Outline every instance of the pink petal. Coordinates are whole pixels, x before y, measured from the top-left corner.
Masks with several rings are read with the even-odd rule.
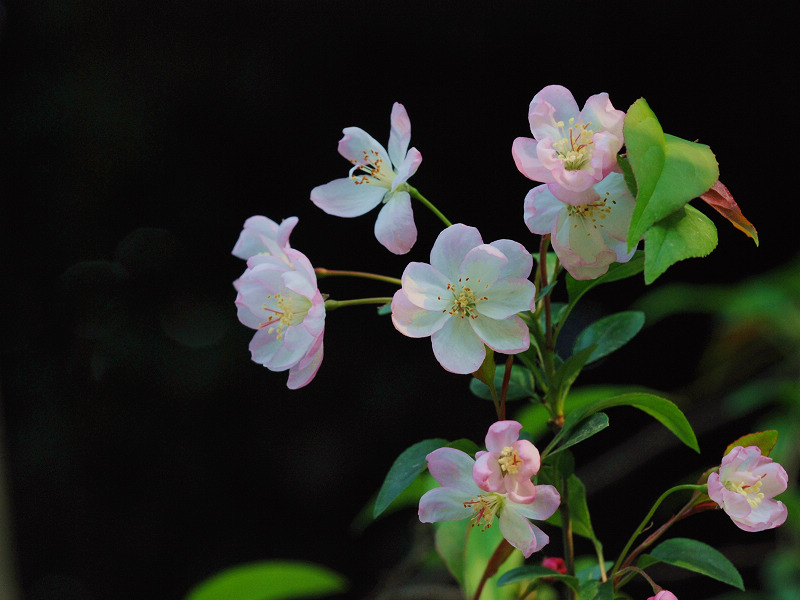
[[[474,514],[474,510],[470,507],[465,507],[463,503],[472,499],[475,496],[467,495],[461,490],[449,487],[440,487],[427,491],[420,499],[418,514],[421,522],[426,523],[460,520],[468,518]]]
[[[498,279],[500,272],[508,265],[508,260],[500,250],[490,245],[482,244],[471,249],[466,255],[459,268],[459,282],[463,285],[470,287],[478,294],[486,285],[490,285]]]
[[[512,147],[512,156],[519,171],[528,178],[532,180],[547,183],[554,181],[550,171],[543,165],[538,157],[537,148],[538,142],[530,138],[519,137],[514,140]]]
[[[497,320],[480,314],[477,319],[468,319],[469,323],[478,339],[494,350],[506,354],[513,354],[526,351],[530,344],[530,335],[528,327],[518,316],[514,315],[505,319]]]
[[[532,306],[535,294],[535,288],[532,282],[526,279],[501,279],[493,284],[486,290],[477,289],[475,293],[483,293],[488,300],[481,301],[478,305],[479,314],[484,315],[493,319],[502,320],[522,311],[533,310]]]
[[[360,216],[377,206],[383,199],[387,191],[385,187],[355,182],[357,181],[348,177],[334,180],[326,184],[313,188],[311,192],[311,201],[325,212],[332,215],[346,218]]]
[[[508,262],[499,274],[499,278],[504,279],[529,278],[533,264],[533,260],[531,255],[522,244],[508,239],[501,239],[489,244],[501,251],[506,257]]]
[[[622,145],[623,139],[623,128],[625,116],[624,111],[614,109],[607,93],[603,92],[592,96],[588,98],[580,114],[579,121],[583,123],[591,123],[590,128],[596,132],[605,131],[617,138],[619,145],[614,151],[614,153],[618,152]]]
[[[413,262],[407,265],[402,276],[402,288],[410,302],[420,308],[440,312],[447,310],[451,307],[453,300],[452,293],[447,290],[448,279],[435,268],[425,263]]]
[[[486,448],[491,452],[502,452],[505,447],[509,447],[519,439],[519,434],[522,429],[521,423],[513,420],[504,420],[493,423],[488,430],[485,439]]]
[[[526,196],[524,202],[524,219],[525,223],[531,232],[540,235],[550,234],[554,229],[557,218],[562,211],[567,212],[563,202],[559,201],[549,189],[548,185],[540,185],[530,190]]]
[[[409,192],[401,191],[393,194],[379,212],[374,229],[376,237],[381,244],[395,254],[400,255],[407,253],[417,240],[417,231],[414,221]]]
[[[315,343],[303,359],[296,365],[290,369],[287,383],[287,387],[294,390],[305,386],[314,378],[320,367],[323,357],[323,339],[321,333]]]
[[[536,498],[535,502],[528,504],[520,504],[516,506],[517,510],[524,516],[530,519],[543,521],[552,516],[559,507],[561,502],[561,498],[556,488],[550,485],[536,485]]]
[[[518,504],[529,504],[535,501],[537,497],[537,489],[530,479],[522,479],[515,476],[507,475],[504,482],[508,498],[512,501]]]
[[[416,148],[411,148],[408,152],[404,159],[397,168],[397,173],[392,183],[391,191],[395,191],[399,186],[407,181],[417,170],[422,160],[422,156]]]
[[[474,461],[470,456],[463,452],[453,448],[444,447],[433,451],[426,456],[427,465],[430,473],[437,482],[443,486],[460,490],[469,495],[476,495],[480,492],[472,477]]]
[[[507,502],[498,516],[502,535],[510,544],[521,551],[526,558],[549,543],[549,537],[519,513],[517,509],[518,505]]]
[[[521,477],[529,479],[538,473],[541,466],[540,454],[537,448],[528,440],[518,440],[512,445],[517,452],[520,458],[523,462],[523,466],[520,472]]]
[[[343,130],[343,138],[339,141],[338,148],[339,153],[355,165],[375,164],[375,160],[381,160],[383,168],[391,169],[391,160],[387,152],[382,145],[378,142],[370,135],[360,128],[356,127],[348,127]]]
[[[578,106],[571,92],[565,87],[558,85],[551,85],[544,88],[534,96],[529,107],[529,122],[535,138],[540,140],[549,135],[554,137],[560,133],[553,127],[553,121],[562,121],[567,125],[570,118],[579,118]]]
[[[483,491],[492,492],[505,493],[505,487],[503,481],[503,477],[498,460],[498,452],[484,452],[477,457],[473,468],[472,475],[475,482]]]

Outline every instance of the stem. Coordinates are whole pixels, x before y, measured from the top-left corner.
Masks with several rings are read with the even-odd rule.
[[[334,276],[348,276],[369,279],[391,283],[401,286],[403,281],[397,278],[364,272],[340,270],[331,270],[323,268],[314,268],[315,272],[319,278]]]
[[[569,507],[569,499],[567,478],[561,477],[561,483],[562,492],[561,496],[562,500],[559,510],[561,514],[562,539],[563,543],[565,564],[568,575],[575,575],[574,558],[574,544],[572,528],[572,524]],[[575,591],[568,587],[569,598],[575,598]]]
[[[665,498],[674,492],[684,490],[702,491],[707,489],[707,484],[685,484],[676,486],[667,490],[659,497],[644,519],[636,529],[631,537],[628,541],[612,569],[612,573],[616,574],[619,570],[630,548],[635,540],[649,523],[653,515]],[[637,548],[639,552],[645,548],[641,546],[641,550]],[[661,529],[656,533],[663,533]]]
[[[507,394],[510,381],[510,375],[513,367],[514,357],[513,355],[509,355],[506,360],[504,374],[501,388],[500,401],[500,411],[498,415],[499,420],[505,420],[506,409],[505,411]]]
[[[547,293],[542,300],[545,313],[545,342],[542,351],[543,366],[548,379],[551,380],[555,372],[553,357],[552,316],[551,310],[550,293]],[[541,288],[543,289],[548,286],[547,269],[547,249],[549,244],[550,234],[542,236],[540,246],[539,267],[539,275]]]
[[[452,225],[452,224],[440,211],[415,188],[407,183],[409,193],[412,197],[418,200],[426,206],[430,210],[448,227]]]
[[[392,297],[372,297],[370,298],[364,298],[345,300],[338,300],[328,299],[324,303],[326,311],[334,310],[341,307],[361,305],[372,304],[381,304],[383,305],[392,303]]]

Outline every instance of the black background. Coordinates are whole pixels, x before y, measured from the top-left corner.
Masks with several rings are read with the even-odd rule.
[[[532,184],[516,171],[509,149],[516,136],[528,136],[527,106],[538,89],[555,82],[570,87],[579,103],[603,90],[622,111],[644,95],[668,133],[710,144],[721,164],[721,176],[761,235],[760,248],[708,209],[720,232],[720,246],[708,259],[681,262],[658,281],[733,282],[783,262],[795,249],[788,222],[798,214],[792,194],[795,79],[788,17],[743,4],[472,2],[77,1],[6,3],[0,10],[0,196],[2,200],[2,367],[4,438],[12,540],[20,588],[27,600],[179,598],[196,582],[229,565],[268,558],[307,559],[332,567],[352,580],[353,597],[364,597],[407,549],[414,513],[396,515],[355,536],[348,527],[400,451],[420,439],[469,437],[480,442],[493,417],[491,407],[467,393],[468,379],[444,372],[433,358],[429,341],[403,338],[368,306],[328,314],[323,366],[313,383],[296,393],[285,389],[286,374],[275,374],[249,361],[249,330],[236,321],[231,283],[245,266],[229,253],[247,216],[301,217],[291,242],[318,266],[400,275],[408,260],[425,260],[441,224],[418,206],[419,242],[406,258],[390,255],[372,236],[375,213],[349,220],[327,216],[309,202],[310,188],[344,175],[349,164],[335,152],[343,126],[360,126],[385,144],[393,101],[406,105],[423,162],[411,182],[451,219],[479,227],[486,241],[509,237],[534,250],[538,243],[522,222],[522,199]],[[681,476],[713,464],[726,443],[746,431],[747,424],[732,424],[736,431],[701,436],[702,459],[676,445],[647,467],[589,497],[599,533],[612,556],[653,499]],[[690,382],[710,324],[691,317],[646,331],[636,343],[587,373],[584,381],[641,384],[672,391]],[[620,411],[611,413],[613,427],[578,457],[587,459],[625,440],[650,422]],[[584,317],[627,308],[645,287],[638,279],[598,293]],[[701,539],[748,543],[724,516],[714,513],[681,532]],[[390,285],[326,279],[320,287],[336,299],[392,294]],[[698,597],[699,582],[693,579],[672,584],[680,598]],[[747,584],[758,588],[758,570],[744,562]],[[752,543],[770,542],[767,532]]]

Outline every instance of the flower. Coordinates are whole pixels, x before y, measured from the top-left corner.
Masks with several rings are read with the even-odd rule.
[[[522,425],[518,422],[509,420],[495,422],[489,429],[485,439],[487,451],[477,452],[473,475],[476,483],[484,491],[508,494],[510,499],[518,503],[530,503],[536,498],[536,491],[531,479],[540,469],[540,455],[535,446],[528,440],[518,440]]]
[[[258,215],[248,218],[245,222],[244,227],[233,249],[232,254],[237,257],[245,260],[257,254],[266,254],[285,258],[284,250],[289,248],[289,235],[298,222],[298,217],[290,217],[282,221],[279,225],[267,217]]]
[[[676,596],[671,592],[667,590],[661,590],[654,596],[649,597],[647,600],[678,600]]]
[[[617,168],[616,156],[623,144],[623,127],[625,112],[614,109],[606,92],[589,97],[580,113],[571,92],[562,86],[552,85],[544,88],[534,96],[529,108],[529,123],[535,139],[520,137],[515,140],[512,147],[512,154],[518,169],[527,177],[535,181],[555,184],[569,191],[578,192],[588,189]]]
[[[529,519],[542,520],[549,518],[560,505],[560,497],[556,489],[550,485],[535,486],[535,499],[525,504],[515,502],[507,494],[483,491],[473,479],[474,460],[462,451],[446,447],[435,450],[426,456],[429,471],[436,481],[443,486],[426,492],[419,501],[419,519],[426,523],[470,518],[473,526],[480,526],[482,531],[491,526],[497,518],[503,536],[513,547],[520,549],[526,558],[546,545],[550,538]]]
[[[472,373],[479,368],[485,357],[485,345],[499,352],[510,354],[522,352],[529,347],[529,329],[516,313],[533,308],[535,287],[528,279],[532,266],[532,257],[523,246],[510,240],[500,240],[485,245],[477,229],[456,223],[442,231],[433,245],[430,264],[413,262],[405,268],[402,278],[402,288],[395,293],[392,303],[392,320],[398,331],[410,337],[431,337],[434,356],[447,371],[463,374]]]
[[[299,251],[286,247],[282,251],[284,256],[280,257],[264,254],[257,254],[249,258],[245,272],[234,284],[238,294],[235,302],[239,320],[245,325],[257,330],[249,345],[252,360],[275,372],[289,369],[288,388],[296,389],[308,384],[314,377],[322,361],[325,311],[324,300],[317,287],[316,276],[309,260]]]
[[[550,569],[556,571],[561,574],[566,574],[567,571],[564,559],[560,558],[552,557],[548,557],[543,559],[541,565],[542,567]]]
[[[627,235],[635,203],[622,174],[612,173],[588,190],[579,193],[569,192],[551,184],[537,186],[527,194],[524,204],[524,219],[531,232],[538,234],[551,234],[551,243],[559,259],[570,274],[576,279],[594,279],[607,272],[609,265],[614,262],[627,262],[634,254],[627,251]]]
[[[718,473],[711,473],[708,478],[708,494],[728,515],[739,528],[751,532],[774,528],[783,524],[787,517],[787,508],[781,501],[772,500],[774,496],[786,490],[788,481],[787,473],[781,465],[774,462],[771,458],[762,456],[760,448],[756,446],[735,446],[723,459]]]
[[[360,128],[348,127],[343,130],[344,136],[339,142],[338,151],[353,164],[348,177],[334,180],[311,190],[311,201],[327,213],[335,216],[350,217],[361,216],[381,203],[384,203],[375,224],[375,235],[379,242],[395,254],[406,254],[418,238],[406,182],[416,171],[423,157],[415,148],[408,149],[410,138],[410,121],[403,104],[395,103],[392,110],[388,150]]]

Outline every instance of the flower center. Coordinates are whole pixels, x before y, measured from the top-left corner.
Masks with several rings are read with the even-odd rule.
[[[517,450],[509,445],[503,448],[498,459],[501,471],[504,475],[509,474],[516,474],[519,470],[523,463],[522,459],[521,459]]]
[[[497,494],[492,493],[485,495],[481,494],[475,499],[463,503],[464,507],[471,507],[475,512],[471,519],[471,526],[477,526],[481,527],[481,531],[484,531],[491,526],[495,516],[503,504],[503,497]]]
[[[613,207],[616,203],[616,200],[610,199],[610,192],[605,192],[605,197],[590,203],[581,205],[567,205],[567,217],[572,219],[576,217],[585,220],[584,224],[587,231],[587,235],[591,235],[590,226],[592,230],[605,227],[601,222],[611,213]],[[572,228],[576,228],[580,225],[575,221]]]
[[[281,340],[286,328],[294,324],[301,322],[307,312],[307,309],[296,313],[286,296],[277,293],[267,295],[267,301],[262,305],[262,309],[270,314],[268,320],[258,325],[259,329],[268,328],[268,333],[272,334],[277,331],[276,339]]]
[[[591,159],[593,145],[593,131],[589,127],[591,123],[581,123],[575,124],[575,118],[570,118],[568,123],[569,127],[565,130],[565,124],[562,120],[553,124],[560,130],[562,135],[561,139],[553,142],[552,147],[556,150],[558,157],[563,163],[566,170],[578,170]]]
[[[467,317],[474,319],[478,318],[477,308],[477,304],[483,301],[488,300],[488,296],[479,296],[467,285],[463,285],[471,278],[467,277],[463,281],[460,277],[457,285],[447,283],[447,290],[451,292],[453,296],[453,303],[449,311],[445,308],[442,312],[447,312],[454,316],[458,316],[462,318]],[[485,284],[484,289],[488,289],[489,285]],[[477,279],[477,284],[481,283],[481,279]]]
[[[350,171],[350,177],[358,185],[362,184],[377,185],[390,189],[396,174],[391,165],[385,162],[378,151],[374,150],[362,150],[363,156],[361,162],[351,159],[351,161],[354,165]],[[356,173],[361,172],[360,176]]]
[[[750,486],[743,483],[736,483],[732,481],[726,481],[724,484],[728,490],[744,495],[748,503],[752,508],[756,508],[761,503],[765,496],[760,490],[762,486],[762,481],[760,479]]]

